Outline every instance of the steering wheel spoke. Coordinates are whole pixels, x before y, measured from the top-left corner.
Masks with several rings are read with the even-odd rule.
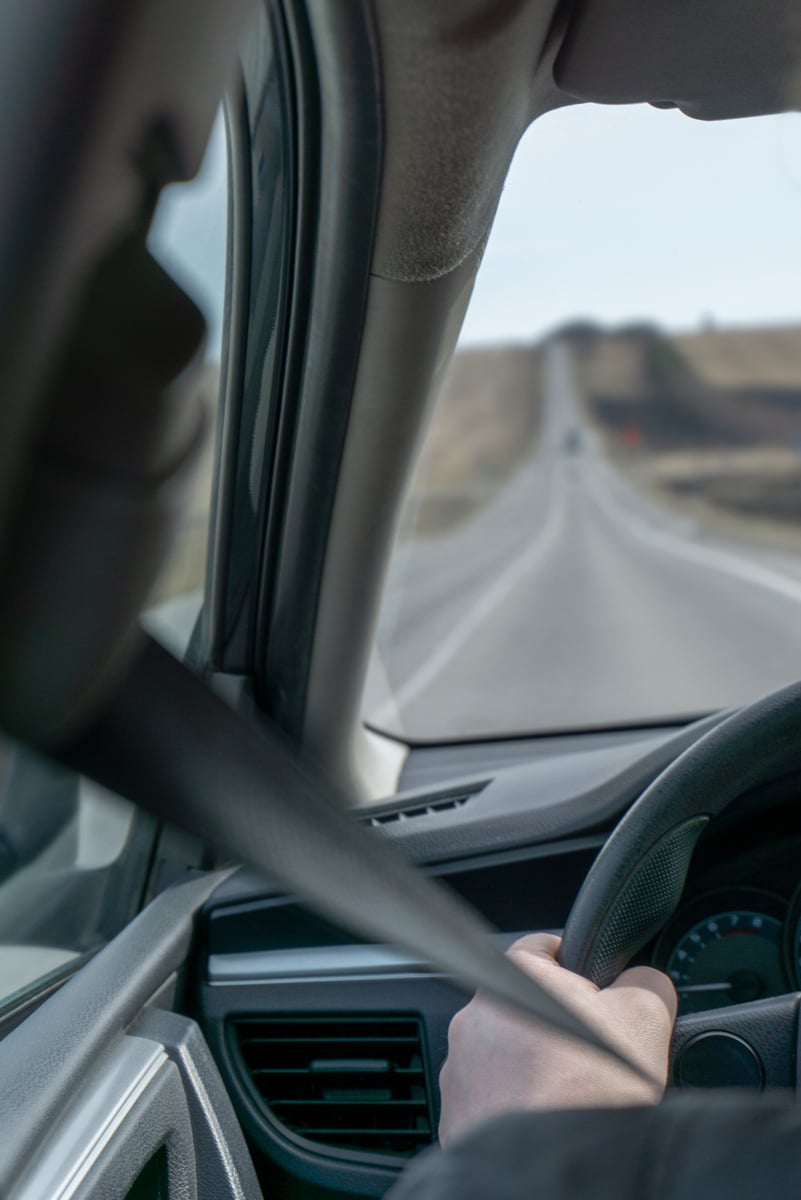
[[[800,992],[683,1016],[677,1021],[672,1042],[669,1081],[670,1086],[684,1088],[710,1088],[745,1087],[753,1090],[778,1089],[796,1090],[798,1083],[798,1045]]]

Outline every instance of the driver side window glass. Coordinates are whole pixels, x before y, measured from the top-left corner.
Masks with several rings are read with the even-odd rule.
[[[0,741],[0,1021],[25,1002],[27,996],[53,985],[119,932],[137,913],[145,900],[157,829],[155,820],[85,779],[57,767],[9,741]],[[182,655],[201,607],[213,468],[213,438],[219,389],[225,283],[228,186],[224,122],[219,112],[199,176],[190,183],[168,188],[159,204],[149,242],[151,252],[205,312],[209,332],[200,379],[209,430],[171,556],[154,589],[142,623],[174,653]]]

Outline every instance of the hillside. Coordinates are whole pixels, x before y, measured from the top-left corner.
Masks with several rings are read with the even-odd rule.
[[[787,533],[801,527],[801,327],[708,331],[669,337],[653,327],[635,327],[625,331],[585,333],[572,341],[589,416],[602,430],[613,458],[642,484],[687,507],[701,520],[717,515],[736,520],[745,531],[749,522],[767,523]]]
[[[725,388],[762,387],[772,389],[797,390],[801,384],[801,326],[784,326],[771,328],[706,330],[676,336],[671,340],[701,381],[710,387]]]

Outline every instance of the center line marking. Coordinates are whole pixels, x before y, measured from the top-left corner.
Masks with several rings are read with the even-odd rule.
[[[519,583],[556,544],[563,524],[565,509],[564,493],[561,486],[549,505],[545,522],[537,535],[525,550],[512,560],[490,587],[486,589],[456,623],[427,660],[408,678],[404,684],[369,717],[370,723],[380,727],[426,688],[440,674],[497,606],[503,602]]]

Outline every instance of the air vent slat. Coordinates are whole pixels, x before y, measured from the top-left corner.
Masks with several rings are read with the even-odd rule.
[[[462,808],[481,793],[487,785],[487,781],[483,781],[460,790],[436,794],[416,801],[396,802],[393,806],[366,814],[361,820],[373,827],[425,817],[429,817],[447,811]]]
[[[424,1062],[422,1026],[418,1018],[358,1016],[311,1017],[239,1018],[230,1023],[238,1060],[260,1102],[275,1120],[305,1139],[337,1147],[375,1153],[408,1155],[433,1141],[433,1120]]]
[[[313,1100],[305,1099],[283,1099],[271,1102],[274,1108],[280,1108],[302,1105],[313,1111],[316,1108],[334,1104],[339,1105],[348,1105],[362,1107],[388,1105],[395,1107],[427,1107],[427,1099],[413,1100],[400,1100],[394,1097],[389,1097],[383,1100],[377,1099],[317,1099]]]
[[[319,1072],[319,1068],[306,1067],[292,1068],[284,1068],[262,1067],[252,1069],[252,1075],[270,1075],[303,1077]],[[423,1076],[423,1067],[394,1067],[393,1070],[396,1075],[409,1076]],[[353,1068],[352,1074],[365,1073],[363,1068],[357,1069]]]
[[[295,1043],[306,1045],[324,1044],[329,1045],[356,1044],[367,1044],[371,1045],[375,1044],[375,1039],[370,1037],[349,1036],[336,1039],[323,1037],[311,1036],[307,1038],[301,1037],[269,1037],[261,1036],[241,1039],[243,1044],[280,1044],[285,1045]],[[416,1044],[418,1040],[416,1037],[393,1037],[389,1039],[394,1044]]]
[[[409,1131],[402,1129],[392,1129],[380,1130],[365,1128],[363,1129],[354,1129],[346,1131],[348,1136],[355,1135],[366,1138],[380,1137],[385,1135],[396,1136],[406,1138],[410,1136]],[[314,1131],[317,1136],[325,1136],[336,1137],[341,1139],[344,1135],[342,1129],[319,1129]]]

